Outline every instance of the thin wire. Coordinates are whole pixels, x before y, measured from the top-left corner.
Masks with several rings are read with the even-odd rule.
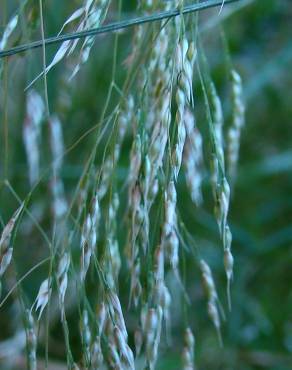
[[[41,25],[42,47],[43,70],[45,72],[46,70],[46,50],[45,39],[44,26],[43,9],[43,5],[42,0],[39,0],[40,18]],[[46,74],[47,73],[43,73],[44,79],[45,100],[46,108],[46,113],[47,117],[50,117],[50,112],[49,108],[48,95],[47,78]]]
[[[155,13],[151,15],[142,16],[137,18],[129,19],[113,23],[100,27],[79,32],[70,33],[48,38],[44,40],[45,46],[72,40],[86,38],[84,37],[119,31],[134,26],[176,17],[182,14],[186,14],[195,12],[222,5],[222,0],[207,0],[200,3],[198,3],[186,6],[181,9],[174,9],[167,11]],[[11,56],[31,49],[39,48],[43,46],[43,40],[39,40],[30,43],[17,46],[0,52],[0,58]],[[245,0],[225,0],[225,6],[232,3]]]

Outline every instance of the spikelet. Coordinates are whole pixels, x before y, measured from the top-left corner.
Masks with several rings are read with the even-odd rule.
[[[99,202],[97,196],[94,196],[91,203],[91,208],[84,221],[82,229],[81,238],[81,267],[80,276],[82,281],[85,279],[87,271],[88,270],[92,254],[93,254],[97,239],[97,231],[99,223],[100,215],[100,211]]]
[[[133,186],[131,193],[129,193],[129,200],[131,228],[130,233],[131,234],[130,239],[130,248],[131,250],[129,254],[129,258],[130,256],[132,262],[136,256],[136,253],[133,253],[133,248],[138,235],[140,230],[141,225],[143,221],[143,207],[141,197],[141,190],[139,185],[138,182]]]
[[[151,135],[149,150],[149,160],[151,165],[150,174],[150,184],[153,183],[157,175],[158,170],[162,167],[168,136],[171,119],[171,94],[167,91],[167,87],[165,85],[166,93],[160,97],[159,102],[156,107],[156,109],[153,113],[153,117],[148,117],[148,124],[149,128],[153,127]],[[169,73],[167,70],[162,76],[163,80],[167,81],[170,77]]]
[[[126,341],[128,337],[128,335],[122,310],[121,305],[118,296],[114,292],[110,291],[107,292],[107,297],[108,309],[111,315],[115,320],[115,324],[118,326],[122,333]]]
[[[84,29],[88,29],[95,28],[99,27],[102,22],[106,16],[110,1],[108,0],[96,0],[90,10],[91,11],[87,11],[87,17],[85,21]],[[94,42],[94,36],[90,36],[85,39],[82,45],[78,63],[75,68],[70,78],[72,78],[77,74],[80,69],[82,64],[86,63],[89,57],[90,52]]]
[[[108,357],[108,361],[110,365],[111,368],[119,370],[124,370],[124,367],[122,363],[117,350],[115,344],[110,343],[109,346]]]
[[[230,248],[228,248],[224,250],[224,263],[225,271],[227,279],[227,291],[228,305],[230,311],[231,309],[231,301],[230,290],[230,286],[233,276],[233,268],[234,260]]]
[[[156,355],[154,347],[155,339],[159,323],[158,322],[158,318],[157,311],[152,308],[148,310],[145,323],[145,331],[146,349],[146,353],[147,359],[149,363],[149,368],[154,367],[154,363],[156,359]]]
[[[183,369],[184,370],[193,370],[195,369],[194,364],[194,353],[195,339],[193,334],[190,328],[185,329],[184,340],[185,344],[184,346],[182,355]]]
[[[141,202],[141,194],[140,189],[137,184],[133,190],[132,197],[132,209],[130,210],[131,214],[131,226],[128,244],[126,249],[128,263],[131,273],[131,280],[130,299],[130,303],[133,297],[135,307],[137,305],[141,295],[142,289],[140,281],[140,264],[139,249],[141,248],[140,244],[140,240],[138,237],[143,221],[143,208]]]
[[[84,238],[84,240],[81,245],[82,252],[81,253],[81,268],[80,275],[82,282],[85,278],[87,273],[87,271],[89,267],[92,254],[92,251],[91,246],[88,241]]]
[[[221,237],[223,242],[224,254],[223,260],[224,264],[225,271],[227,279],[227,284],[226,288],[227,292],[227,297],[229,310],[231,310],[231,303],[230,286],[233,275],[233,257],[231,253],[232,236],[227,220],[228,212],[229,208],[230,194],[230,190],[229,185],[225,177],[223,179],[223,184],[220,186],[217,185],[216,191],[217,203],[215,207],[215,213]]]
[[[59,300],[61,312],[61,319],[64,320],[65,310],[64,301],[67,288],[68,280],[68,271],[70,263],[70,258],[69,253],[65,252],[60,259],[59,262],[57,271],[58,287]]]
[[[217,202],[219,185],[219,164],[218,157],[213,153],[211,154],[210,165],[210,181],[212,189],[212,194],[215,201],[214,213],[216,218]]]
[[[167,42],[168,34],[166,29],[161,29],[161,32],[160,32],[158,37],[153,46],[149,63],[149,72],[153,74],[154,73],[155,73],[157,69],[162,70],[165,68],[165,58],[167,50]]]
[[[129,177],[128,175],[129,187],[128,199],[129,205],[129,218],[131,223],[126,250],[128,265],[131,275],[130,298],[130,304],[133,298],[134,305],[137,306],[141,297],[142,289],[140,281],[140,258],[139,256],[141,248],[145,254],[148,243],[148,216],[143,199],[142,188],[139,181],[143,167],[142,158],[142,145],[140,135],[136,135],[131,152]]]
[[[109,0],[98,0],[94,1],[86,1],[85,5],[73,12],[73,14],[66,20],[58,34],[59,35],[63,32],[64,28],[68,26],[71,23],[80,18],[82,18],[78,26],[75,31],[80,32],[84,31],[97,24],[100,24],[106,15],[109,4]],[[57,51],[52,60],[47,66],[26,88],[27,89],[33,85],[43,74],[47,74],[51,69],[66,57],[70,56],[75,50],[79,40],[75,39],[76,40],[67,40],[63,42]],[[80,55],[80,61],[74,70],[71,79],[79,70],[81,65],[87,61],[93,42],[94,38],[92,36],[88,36],[83,43]]]
[[[167,191],[165,194],[165,221],[163,227],[163,238],[165,238],[174,230],[176,223],[176,206],[177,198],[176,189],[173,181],[170,181],[169,185],[168,186]]]
[[[87,17],[84,23],[84,29],[90,29],[99,27],[102,22],[105,19],[110,2],[109,0],[96,0],[88,13],[89,5],[86,6],[87,10]],[[95,40],[94,36],[89,36],[85,38],[83,43],[79,57],[79,61],[74,69],[70,78],[71,79],[77,74],[80,69],[82,65],[86,63],[89,57],[90,52]]]
[[[101,336],[104,330],[106,322],[108,319],[108,314],[107,307],[104,301],[102,301],[97,305],[96,310],[96,317],[97,329],[97,333],[92,343],[91,350],[91,362],[92,368],[97,369],[101,368],[104,363],[104,358],[101,345]]]
[[[100,337],[103,331],[108,314],[106,305],[104,301],[101,301],[97,307],[97,311],[96,313],[97,317],[98,331],[98,336]]]
[[[134,306],[137,307],[139,303],[141,297],[142,291],[142,286],[140,280],[141,267],[140,263],[140,259],[139,257],[135,257],[135,259],[132,265],[131,270],[131,278],[130,293],[130,297],[129,302],[131,302],[133,298],[133,300]]]
[[[146,207],[149,206],[149,192],[151,185],[151,162],[148,154],[146,154],[145,157],[143,167],[144,177],[142,180],[142,186],[143,200]],[[147,213],[147,208],[146,211]]]
[[[184,37],[179,43],[176,52],[176,65],[178,76],[178,83],[176,95],[177,110],[175,118],[175,123],[177,127],[177,138],[172,157],[173,157],[173,171],[175,180],[177,180],[182,161],[182,156],[187,134],[184,119],[185,121],[185,111],[188,106],[191,106],[193,93],[192,91],[193,69],[194,63],[196,56],[195,48],[193,43],[189,44],[187,39]]]
[[[159,33],[158,37],[154,41],[149,62],[149,69],[147,65],[147,71],[144,71],[142,80],[144,84],[143,88],[145,89],[145,84],[147,91],[147,103],[149,107],[146,112],[146,120],[145,125],[149,139],[149,146],[148,153],[150,166],[149,171],[149,188],[152,188],[157,178],[158,172],[162,166],[169,133],[169,129],[171,121],[171,100],[172,96],[171,92],[172,78],[172,61],[169,61],[168,53],[170,52],[169,42],[170,30],[166,28],[162,28]],[[166,2],[160,2],[159,6],[164,9],[168,6]],[[153,2],[152,7],[157,7],[158,3]],[[152,206],[149,203],[149,208]]]
[[[231,309],[231,305],[230,286],[233,275],[233,257],[231,253],[232,234],[228,225],[227,221],[227,217],[229,208],[230,196],[230,188],[228,182],[224,176],[221,186],[217,190],[217,205],[215,208],[215,213],[221,236],[223,242],[224,252],[224,257],[223,259],[225,271],[227,278],[227,293],[228,305],[230,311]]]
[[[116,221],[117,213],[119,205],[119,198],[117,193],[114,193],[111,201],[109,207],[108,215],[107,236],[107,241],[105,254],[103,263],[107,281],[111,288],[114,289],[117,281],[118,281],[119,272],[121,267],[121,259],[119,250],[119,246],[116,233],[117,226]]]
[[[163,315],[166,325],[166,329],[169,330],[170,324],[170,314],[171,296],[169,291],[165,284],[164,279],[164,266],[165,262],[164,259],[164,248],[161,244],[157,246],[154,254],[153,273],[154,280],[153,293],[153,301],[155,305],[161,307]]]
[[[186,140],[184,150],[184,163],[186,180],[188,187],[190,191],[192,201],[197,205],[200,205],[202,201],[202,176],[203,158],[202,141],[202,137],[199,131],[195,125],[195,119],[193,114],[190,109],[186,109],[184,116],[184,120],[186,128]]]
[[[40,149],[39,147],[41,128],[41,122],[43,118],[44,112],[44,105],[43,101],[41,97],[38,93],[33,90],[30,90],[27,95],[26,110],[26,115],[23,127],[23,139],[25,147],[29,170],[29,176],[30,184],[33,185],[37,180],[39,176]]]
[[[141,139],[139,133],[134,140],[131,152],[131,157],[129,173],[129,180],[128,180],[130,185],[129,196],[131,202],[131,193],[136,181],[137,181],[139,172],[141,165],[142,161],[141,154]]]
[[[162,246],[160,245],[158,245],[155,251],[154,255],[153,274],[155,282],[165,281],[164,280],[164,250]]]
[[[212,110],[212,126],[211,135],[214,146],[210,162],[211,172],[211,181],[213,196],[215,200],[215,214],[221,236],[223,240],[223,234],[226,223],[229,204],[229,197],[230,190],[228,191],[229,186],[225,174],[224,148],[223,131],[223,115],[221,103],[214,84],[210,79],[209,84],[210,98]],[[223,210],[221,203],[224,203],[224,198],[225,200],[225,210]],[[226,204],[227,199],[228,204]]]
[[[211,180],[212,190],[215,201],[214,211],[223,245],[224,251],[224,266],[227,278],[227,296],[229,311],[231,308],[230,285],[232,279],[233,269],[233,258],[231,254],[231,248],[232,236],[227,219],[229,210],[230,196],[230,187],[225,174],[224,152],[223,148],[224,144],[223,139],[223,116],[221,103],[214,84],[211,80],[209,84],[210,95],[213,111],[213,123],[214,133],[213,138],[215,146],[215,151],[212,156],[211,161]]]
[[[72,49],[72,41],[64,41],[59,48],[50,64],[46,67],[45,71],[45,75],[46,74],[57,64],[67,55],[70,49],[71,47]],[[31,84],[35,82],[42,74],[41,74],[35,78],[35,79]]]
[[[211,320],[216,330],[218,337],[218,339],[221,346],[222,344],[221,333],[220,329],[221,325],[218,309],[218,297],[213,278],[211,270],[207,263],[203,260],[200,260],[200,267],[202,275],[203,284],[208,301],[207,308],[208,306],[208,313]]]
[[[91,357],[91,365],[93,369],[101,369],[104,363],[104,359],[102,351],[100,337],[96,337],[96,338],[93,342],[91,348],[90,359]]]
[[[175,185],[173,181],[170,181],[167,190],[165,194],[165,220],[163,225],[162,234],[162,244],[165,251],[167,261],[168,261],[177,279],[181,284],[178,267],[179,263],[179,241],[176,230],[177,226],[176,205],[177,199],[177,195]]]
[[[162,315],[165,323],[166,335],[166,339],[169,340],[171,335],[170,330],[171,323],[170,310],[172,299],[169,290],[165,284],[164,281],[157,281],[154,287],[153,297],[153,301],[157,306],[161,308]]]
[[[125,364],[125,369],[135,370],[134,360],[134,357],[131,349],[127,343],[127,339],[128,338],[124,337],[123,333],[118,326],[114,326],[113,332],[115,341],[120,357]]]
[[[134,360],[134,356],[132,351],[127,342],[128,340],[128,335],[121,307],[120,302],[117,295],[112,291],[106,291],[107,306],[109,313],[109,320],[107,320],[107,336],[109,343],[109,356],[108,361],[114,368],[121,369],[135,370]]]
[[[0,278],[2,277],[9,265],[11,261],[13,251],[13,247],[11,244],[11,240],[15,225],[23,209],[24,205],[24,203],[22,203],[20,207],[15,211],[12,217],[3,229],[0,240]]]
[[[77,19],[81,17],[84,12],[84,8],[82,7],[80,8],[79,8],[71,14],[64,23],[59,32],[58,33],[59,36],[63,31],[66,26]]]
[[[35,324],[34,319],[30,310],[26,309],[24,313],[24,321],[26,337],[27,360],[27,366],[28,370],[36,370],[37,368],[36,352],[37,342],[37,337],[35,331]]]
[[[163,316],[165,320],[166,328],[166,333],[169,339],[170,337],[170,325],[171,327],[170,309],[172,301],[172,298],[169,290],[165,284],[163,284],[162,287],[161,291],[159,304],[161,307],[163,312]]]
[[[183,119],[185,106],[186,105],[185,96],[184,92],[182,90],[178,90],[177,94],[176,95],[176,100],[178,108],[175,119],[177,128],[177,140],[173,153],[173,158],[174,176],[177,181],[178,174],[181,166],[182,159],[182,155],[185,143],[186,136],[186,132],[184,123]]]
[[[209,301],[216,301],[218,298],[216,290],[215,285],[210,267],[208,265],[204,260],[200,260],[200,268],[201,270],[203,283],[206,294]]]
[[[45,279],[40,286],[38,294],[35,302],[33,306],[36,305],[35,309],[36,311],[39,309],[40,309],[39,313],[38,320],[40,320],[42,313],[48,303],[51,293],[51,284],[50,279]]]
[[[6,47],[8,40],[12,33],[15,29],[18,23],[18,15],[14,15],[9,21],[5,28],[1,39],[0,40],[0,51],[4,50],[5,46]]]
[[[241,131],[243,127],[245,122],[244,118],[245,108],[243,96],[243,92],[242,81],[240,76],[234,69],[231,72],[232,91],[233,113],[233,119],[232,124],[228,131],[227,149],[228,165],[228,169],[229,175],[231,180],[234,181],[236,174],[236,168],[238,160],[239,154],[240,141]]]
[[[84,309],[82,313],[81,321],[80,325],[80,329],[82,341],[83,351],[83,355],[85,364],[90,364],[91,360],[91,353],[90,349],[91,343],[91,332],[89,322],[88,313],[86,309]]]
[[[146,357],[148,364],[150,370],[154,370],[157,359],[158,353],[158,349],[160,341],[162,322],[162,317],[163,315],[161,307],[158,306],[156,309],[152,308],[149,309],[145,320],[145,335]]]
[[[218,160],[223,169],[224,167],[224,149],[223,130],[223,126],[224,120],[222,107],[220,98],[216,90],[215,84],[211,80],[210,83],[209,87],[210,91],[210,98],[213,114],[213,120],[214,136],[216,148],[216,153],[218,156]]]
[[[220,186],[218,187],[217,192],[217,204],[215,209],[215,213],[220,233],[223,240],[223,244],[225,248],[226,237],[224,237],[226,232],[227,220],[228,213],[229,209],[230,197],[230,188],[227,179],[224,177]]]
[[[208,314],[212,321],[217,333],[219,342],[222,347],[222,341],[220,327],[221,326],[219,314],[218,309],[216,303],[212,300],[208,302]]]
[[[68,40],[63,42],[59,48],[54,56],[52,61],[51,62],[46,68],[45,73],[47,73],[66,56],[71,54],[74,50],[77,45],[78,40]],[[84,25],[87,15],[87,10],[86,6],[82,8],[79,8],[66,20],[58,34],[59,35],[60,35],[66,26],[74,21],[84,15],[85,19],[81,21],[76,31],[80,31],[84,30]],[[38,75],[32,83],[36,81],[42,74]]]
[[[4,29],[2,36],[2,38],[0,38],[0,51],[4,50],[8,42],[10,37],[17,26],[19,18],[18,14],[17,14],[11,18]],[[0,59],[0,80],[2,76],[3,66],[3,61],[4,60]]]
[[[108,156],[105,160],[103,166],[102,165],[102,170],[100,182],[98,188],[98,195],[99,199],[101,199],[105,196],[107,192],[109,187],[113,169],[114,165],[112,156]]]
[[[185,36],[183,36],[178,45],[176,49],[176,55],[175,53],[176,63],[176,67],[178,72],[180,73],[184,70],[185,60],[186,62],[187,53],[189,45],[188,41]]]

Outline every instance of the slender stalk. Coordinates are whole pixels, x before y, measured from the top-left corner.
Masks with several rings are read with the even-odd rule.
[[[96,36],[96,35],[119,31],[142,24],[159,21],[176,17],[178,16],[200,11],[211,8],[221,6],[222,4],[222,0],[207,0],[201,3],[189,5],[179,9],[174,9],[167,11],[159,12],[149,15],[108,24],[104,26],[79,32],[70,33],[48,38],[44,40],[40,40],[8,49],[0,52],[0,58],[11,56],[28,50],[42,47],[44,42],[45,46],[63,42],[65,41],[85,38],[89,36]],[[225,6],[229,4],[246,0],[225,0]]]

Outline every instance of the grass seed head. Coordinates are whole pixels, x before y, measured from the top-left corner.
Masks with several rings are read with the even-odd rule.
[[[31,310],[27,309],[25,311],[24,321],[25,321],[26,343],[27,350],[28,368],[30,370],[36,370],[37,368],[36,350],[37,346],[37,337],[35,331],[35,324],[34,319],[32,315]]]
[[[45,279],[42,283],[39,289],[39,291],[36,300],[36,311],[40,308],[38,320],[40,320],[42,313],[46,306],[48,302],[49,298],[51,294],[51,286],[50,279]]]
[[[231,310],[231,305],[230,288],[230,284],[233,277],[233,271],[234,259],[233,257],[230,249],[225,249],[224,252],[224,263],[225,271],[227,279],[227,294],[229,310]]]
[[[202,275],[203,285],[205,289],[205,291],[209,301],[216,301],[217,299],[217,294],[211,270],[207,263],[203,260],[201,260],[200,263],[200,267]]]
[[[10,264],[12,258],[13,248],[11,241],[15,228],[17,222],[22,212],[24,207],[24,203],[22,203],[19,208],[15,211],[11,218],[8,222],[4,227],[0,238],[0,279]]]
[[[220,320],[219,313],[217,307],[217,306],[214,300],[210,300],[208,303],[208,313],[211,320],[216,330],[220,344],[221,346],[222,342],[220,330],[221,325]]]
[[[6,26],[2,35],[2,37],[0,40],[0,51],[4,49],[8,42],[9,38],[15,29],[18,23],[18,18],[19,20],[18,14],[17,14],[11,18]]]

